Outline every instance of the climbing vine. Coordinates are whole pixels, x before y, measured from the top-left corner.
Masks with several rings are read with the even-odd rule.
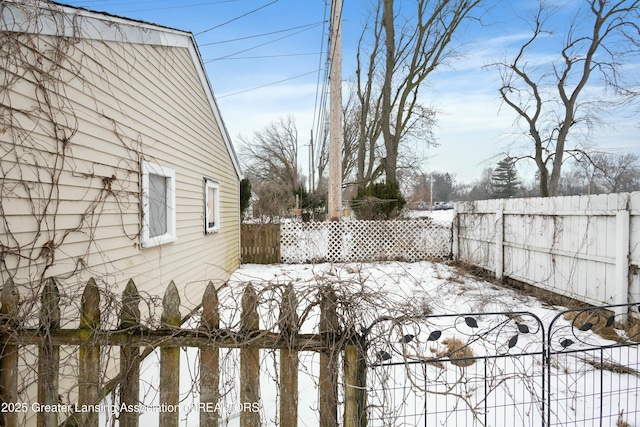
[[[87,129],[82,129],[88,115],[77,101],[79,91],[91,94],[94,89],[84,74],[84,68],[96,65],[84,45],[104,42],[82,40],[79,17],[64,13],[62,7],[47,1],[8,2],[2,1],[0,5],[2,31],[0,37],[0,90],[1,96],[0,129],[0,213],[2,220],[0,231],[0,261],[2,282],[10,278],[35,294],[47,278],[68,279],[97,265],[108,263],[95,236],[106,212],[124,212],[137,196],[138,188],[137,164],[141,153],[139,144],[127,144],[126,137],[120,133],[116,122],[112,120],[113,132],[130,154],[118,167],[106,167],[97,159],[87,161],[86,148],[93,143]],[[125,236],[136,242],[139,229],[119,223]],[[108,73],[100,73],[100,86],[109,88]],[[94,257],[102,257],[99,263]]]

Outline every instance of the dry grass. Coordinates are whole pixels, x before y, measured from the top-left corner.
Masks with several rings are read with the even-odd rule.
[[[585,328],[590,330],[602,337],[602,338],[617,342],[621,341],[621,337],[616,330],[613,325],[607,325],[609,319],[612,313],[602,310],[589,310],[587,311],[565,312],[564,319],[571,322],[573,326],[580,329]],[[591,327],[587,328],[590,323]]]
[[[458,339],[454,337],[455,338],[448,338],[442,341],[442,344],[446,345],[447,349],[437,353],[438,357],[447,357],[450,359],[450,363],[456,366],[466,367],[475,363],[473,351],[468,346]]]
[[[640,342],[640,320],[635,318],[630,317],[625,327],[625,331],[627,336],[630,341],[636,342]]]
[[[624,418],[624,410],[622,410],[618,416],[617,422],[616,423],[616,427],[632,427],[632,425],[625,421]]]
[[[621,374],[633,375],[640,378],[640,373],[636,370],[621,364],[613,362],[602,362],[597,360],[585,358],[580,358],[583,362],[588,364],[592,366],[597,369],[607,371],[614,373]]]

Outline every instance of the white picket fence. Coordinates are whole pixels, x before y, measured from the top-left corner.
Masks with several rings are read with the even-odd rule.
[[[454,254],[457,259],[493,272],[497,278],[507,277],[594,305],[640,302],[640,277],[638,273],[640,262],[640,192],[602,195],[544,198],[489,200],[472,202],[456,203],[457,216],[454,222]]]

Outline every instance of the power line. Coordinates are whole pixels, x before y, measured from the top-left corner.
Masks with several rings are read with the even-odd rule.
[[[285,57],[305,56],[316,55],[322,54],[324,52],[313,52],[309,53],[302,53],[284,54],[264,55],[252,56],[238,57],[224,58],[224,60],[237,60],[260,59],[267,59]]]
[[[253,50],[266,45],[285,39],[309,30],[309,28],[307,28],[294,33],[280,37],[276,39],[263,43],[254,46],[243,50],[239,51],[217,58],[206,60],[205,63],[208,63],[228,58],[248,51]]]
[[[324,137],[324,127],[320,125],[325,122],[326,102],[327,102],[326,97],[329,77],[328,74],[328,65],[324,69],[324,76],[319,72],[316,84],[316,92],[314,104],[314,110],[312,124],[314,137],[319,143]],[[328,20],[327,14],[328,12],[328,3],[325,1],[324,15],[323,20],[323,29],[321,37],[320,50],[324,51],[326,27]],[[318,70],[322,70],[322,55],[319,58]],[[314,160],[319,159],[320,156],[316,156],[316,153],[312,153]],[[321,150],[321,144],[317,144],[318,150]]]
[[[237,17],[231,19],[215,26],[202,31],[197,33],[195,33],[195,36],[208,32],[228,24],[235,21],[243,18],[260,10],[261,10],[278,2],[280,0],[275,0],[258,8],[252,10],[248,12]]]
[[[303,28],[315,27],[324,23],[322,22],[318,22],[316,23],[308,24],[270,32],[254,35],[242,37],[226,40],[214,42],[204,43],[198,43],[199,47],[207,46],[226,43],[239,41],[248,39],[261,37],[295,30]]]
[[[244,93],[263,88],[271,86],[305,76],[311,74],[318,72],[318,70],[308,72],[288,78],[274,82],[259,86],[244,90],[232,93],[219,96],[215,97],[218,99],[224,98]]]

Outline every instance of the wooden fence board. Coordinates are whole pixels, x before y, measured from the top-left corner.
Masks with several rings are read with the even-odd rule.
[[[200,412],[200,427],[219,427],[219,419],[218,414],[210,408],[215,408],[219,400],[219,386],[220,370],[219,351],[217,345],[210,348],[202,348],[200,358],[200,404],[204,406],[205,410]],[[212,331],[219,328],[220,316],[218,307],[219,303],[217,292],[213,283],[209,282],[203,296],[202,304],[201,327],[204,331]]]
[[[120,347],[120,402],[128,407],[133,404],[134,408],[139,402],[139,388],[140,366],[141,359],[139,346],[124,345]],[[140,308],[139,310],[140,297],[133,280],[129,280],[123,293],[120,317],[120,327],[124,332],[128,342],[132,335],[140,326]],[[139,423],[138,416],[133,410],[120,413],[119,422],[120,427],[138,427]]]
[[[497,277],[505,276],[565,296],[594,305],[620,304],[640,300],[640,280],[636,274],[640,261],[639,240],[640,219],[638,212],[640,201],[639,192],[567,197],[495,200],[456,203],[458,215],[457,247],[456,259],[494,272]],[[493,222],[500,214],[503,218],[505,234],[501,237],[495,228],[485,226],[486,221]],[[503,263],[496,257],[498,244],[505,246]]]
[[[280,427],[296,427],[298,419],[298,377],[299,359],[297,350],[292,348],[280,350]],[[292,284],[289,284],[286,289],[281,302],[278,324],[286,340],[295,339],[298,327],[297,301]]]
[[[242,299],[240,329],[233,331],[220,328],[219,301],[215,287],[209,283],[203,297],[200,327],[193,329],[181,328],[180,299],[174,282],[170,283],[163,298],[160,328],[152,329],[141,325],[139,305],[141,298],[133,281],[129,281],[122,295],[118,327],[112,330],[103,328],[100,301],[100,290],[92,278],[85,286],[79,312],[79,327],[74,329],[60,329],[60,296],[55,280],[48,280],[41,292],[40,326],[36,329],[23,329],[17,318],[20,296],[10,280],[4,284],[0,297],[0,396],[4,402],[16,401],[18,395],[17,360],[22,347],[35,344],[39,347],[37,404],[74,408],[74,402],[63,403],[58,396],[69,396],[69,390],[59,390],[60,361],[59,346],[69,346],[78,348],[78,394],[76,403],[80,410],[41,410],[36,417],[37,425],[54,427],[96,426],[99,420],[97,407],[111,403],[103,401],[108,393],[116,392],[113,402],[119,409],[112,415],[122,427],[137,427],[140,411],[121,409],[140,407],[140,365],[143,355],[150,354],[154,348],[160,348],[160,379],[159,396],[161,408],[173,408],[159,411],[159,426],[177,426],[179,418],[180,347],[198,347],[200,351],[200,422],[202,426],[217,426],[224,409],[217,409],[220,401],[220,348],[240,348],[240,402],[243,406],[240,416],[240,425],[253,427],[264,425],[260,408],[260,349],[280,349],[279,398],[279,425],[285,427],[298,425],[298,351],[321,352],[320,403],[320,416],[325,426],[337,426],[337,420],[339,356],[347,339],[341,336],[336,312],[337,300],[331,288],[321,290],[322,312],[317,334],[299,334],[298,303],[292,285],[283,288],[277,325],[268,330],[260,330],[259,301],[255,288],[250,283],[245,287]],[[120,372],[116,378],[103,382],[101,354],[109,353],[109,346],[120,347],[119,359]],[[21,423],[14,413],[4,413],[0,425],[12,427]]]
[[[335,334],[339,329],[339,325],[337,313],[337,298],[335,292],[331,289],[324,289],[322,299],[319,329],[321,335],[325,335],[328,342],[327,346],[328,350],[320,353],[319,411],[320,425],[324,427],[333,427],[338,425],[337,414],[338,391],[337,387],[338,355],[335,351]]]
[[[5,403],[18,404],[17,387],[18,389],[18,346],[14,344],[7,344],[0,346],[0,401]],[[15,325],[15,319],[18,313],[19,293],[12,279],[10,277],[5,283],[0,296],[0,313],[2,321],[1,326],[11,333],[17,325]],[[18,411],[7,411],[1,413],[2,419],[2,425],[6,427],[17,427],[18,423]]]
[[[88,343],[79,347],[79,391],[78,402],[80,407],[93,405],[99,401],[100,385],[100,347],[94,339],[94,333],[98,328],[100,324],[100,296],[98,288],[94,279],[92,277],[89,281],[82,295],[82,310],[80,320],[80,329]],[[82,411],[80,418],[80,425],[88,427],[97,427],[99,419],[97,412],[91,411]]]
[[[161,347],[160,354],[160,364],[161,368],[160,377],[160,389],[159,393],[160,401],[160,406],[165,405],[166,410],[161,410],[159,415],[160,427],[178,427],[179,423],[179,390],[180,368],[180,348],[176,347]],[[175,283],[171,281],[166,291],[162,301],[163,311],[161,317],[162,327],[167,328],[170,335],[172,329],[176,329],[180,327],[181,320],[180,309],[180,298]]]
[[[272,264],[280,262],[280,224],[242,224],[241,229],[241,263]]]
[[[243,405],[250,405],[252,409],[254,405],[258,405],[260,400],[260,375],[259,350],[255,348],[242,348],[240,352],[240,403]],[[259,314],[257,310],[257,296],[254,288],[250,283],[246,286],[241,303],[242,311],[240,324],[242,331],[251,336],[252,332],[259,330]],[[243,410],[240,415],[240,427],[260,427],[260,416],[257,411],[249,410]]]
[[[60,326],[61,317],[59,304],[60,298],[59,291],[54,279],[48,279],[45,283],[41,296],[41,304],[40,329],[42,332],[38,355],[38,402],[42,405],[55,405],[59,403],[58,395],[60,350],[58,345],[54,345],[51,339],[51,332]],[[58,412],[42,410],[37,412],[37,427],[58,427]]]

